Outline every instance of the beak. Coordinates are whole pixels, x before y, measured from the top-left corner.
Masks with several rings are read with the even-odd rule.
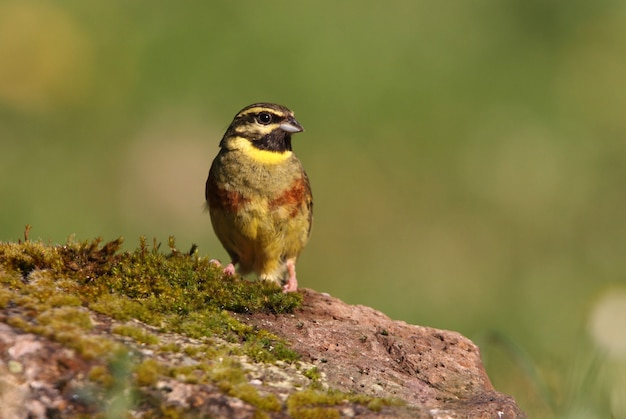
[[[292,117],[289,117],[287,121],[283,122],[279,127],[284,131],[289,133],[293,133],[302,132],[304,129],[296,119]]]

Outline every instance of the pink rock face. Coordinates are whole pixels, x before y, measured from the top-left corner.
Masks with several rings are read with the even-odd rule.
[[[483,367],[478,347],[459,333],[413,325],[389,319],[386,315],[371,308],[358,305],[349,305],[336,298],[309,290],[301,290],[305,296],[303,306],[293,315],[277,315],[257,314],[250,316],[237,316],[243,321],[271,331],[292,343],[292,348],[303,355],[303,361],[313,362],[326,376],[329,386],[347,392],[364,393],[372,396],[398,398],[406,402],[411,411],[406,413],[407,417],[420,412],[418,416],[429,417],[514,418],[526,417],[512,398],[495,391]]]

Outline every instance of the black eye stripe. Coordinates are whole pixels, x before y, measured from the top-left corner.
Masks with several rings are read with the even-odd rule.
[[[269,127],[269,129],[278,129],[277,125],[278,125],[284,120],[284,115],[273,112],[265,111],[259,111],[257,112],[240,115],[235,119],[231,125],[231,129],[239,135],[248,138],[256,137],[256,132],[266,132],[264,131],[257,131],[257,129],[264,129],[261,127]],[[261,113],[268,113],[271,117],[271,121],[265,124],[258,120]]]

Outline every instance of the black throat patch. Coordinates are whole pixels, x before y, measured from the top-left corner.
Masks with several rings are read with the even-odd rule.
[[[279,128],[277,128],[272,131],[266,135],[260,138],[251,141],[253,146],[259,149],[263,150],[279,152],[292,151],[291,138],[291,134],[288,133]]]

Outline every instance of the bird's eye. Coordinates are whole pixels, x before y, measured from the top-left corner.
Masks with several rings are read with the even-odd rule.
[[[272,120],[272,116],[270,113],[266,112],[262,112],[258,114],[257,119],[260,124],[266,125],[270,124]]]

